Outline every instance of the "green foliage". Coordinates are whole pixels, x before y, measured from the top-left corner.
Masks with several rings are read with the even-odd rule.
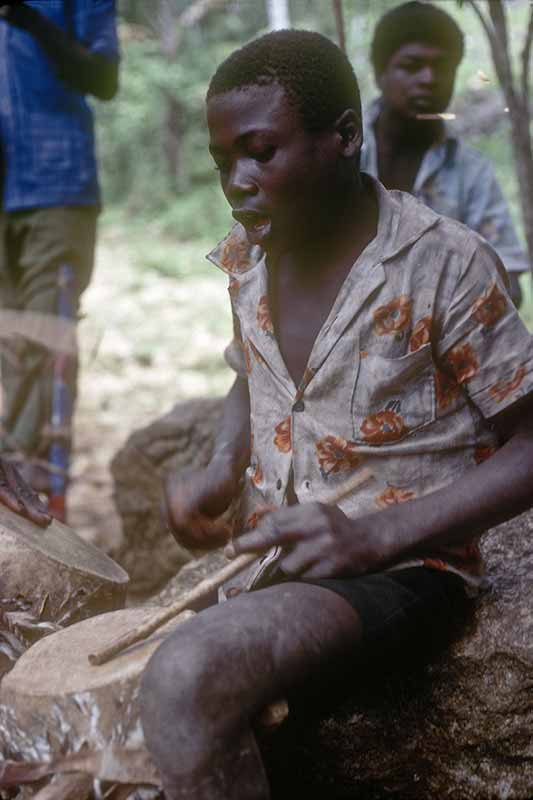
[[[177,240],[219,239],[228,225],[229,217],[207,149],[207,134],[204,116],[204,95],[215,66],[236,47],[266,30],[266,0],[227,0],[226,4],[210,12],[195,26],[181,30],[175,60],[165,56],[163,39],[168,32],[161,27],[157,11],[168,2],[178,16],[194,0],[119,0],[119,15],[122,46],[121,89],[117,98],[110,104],[98,104],[97,117],[101,171],[106,205],[120,209],[124,217],[138,224],[155,223],[162,234],[169,233]],[[369,45],[376,22],[386,10],[398,4],[399,0],[343,0],[348,54],[360,80],[363,100],[368,101],[377,92],[368,60]],[[459,20],[466,37],[466,56],[458,74],[457,94],[473,89],[498,92],[486,41],[475,16],[466,4],[463,9],[448,0],[438,0]],[[330,0],[290,0],[290,13],[293,26],[318,30],[336,39],[335,21]],[[500,131],[497,136],[472,142],[494,159],[505,190],[518,221],[516,184],[507,134]],[[514,1],[507,11],[513,42],[520,41],[527,4]],[[169,155],[169,133],[178,139],[177,168]],[[479,70],[485,74],[485,82],[480,84]]]

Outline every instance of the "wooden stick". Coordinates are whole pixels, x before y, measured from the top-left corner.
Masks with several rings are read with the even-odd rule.
[[[215,573],[205,579],[175,602],[155,615],[152,619],[98,651],[89,655],[89,662],[93,665],[102,665],[132,645],[144,640],[159,628],[193,604],[203,599],[225,582],[247,567],[259,557],[257,553],[246,553],[239,556]],[[368,469],[362,469],[329,496],[318,501],[333,505],[354,491],[358,487],[372,478],[372,472]]]
[[[90,775],[79,773],[72,773],[68,774],[58,774],[43,788],[34,796],[34,800],[84,800],[88,797],[92,790],[93,784],[93,779]]]
[[[106,647],[95,653],[89,655],[89,662],[93,665],[102,665],[132,645],[148,637],[155,631],[194,603],[202,599],[239,572],[255,561],[258,557],[256,553],[246,553],[230,562],[214,574],[206,578],[175,602],[155,615],[151,620],[119,638]]]

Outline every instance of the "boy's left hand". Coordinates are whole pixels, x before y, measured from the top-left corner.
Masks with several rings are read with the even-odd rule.
[[[0,503],[4,505],[42,527],[48,526],[53,519],[37,494],[23,479],[16,468],[9,462],[0,457]]]
[[[281,546],[287,554],[282,557],[279,566],[286,575],[310,578],[321,578],[353,576],[375,571],[383,566],[390,558],[382,533],[384,527],[378,523],[379,513],[355,520],[348,518],[338,507],[319,503],[308,503],[283,508],[265,516],[256,528],[233,540],[232,549],[236,555],[246,552],[263,553],[275,545]]]

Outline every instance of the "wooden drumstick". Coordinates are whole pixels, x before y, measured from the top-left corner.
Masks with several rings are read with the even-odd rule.
[[[107,662],[131,646],[145,639],[162,626],[193,604],[205,598],[225,582],[254,562],[258,557],[258,553],[246,553],[237,557],[212,575],[204,579],[195,587],[172,604],[155,615],[152,619],[98,651],[89,655],[89,662],[93,665],[100,665]],[[373,477],[372,472],[368,469],[362,469],[335,491],[317,501],[332,505],[337,503]]]

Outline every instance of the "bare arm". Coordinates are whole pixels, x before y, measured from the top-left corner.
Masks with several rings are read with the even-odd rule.
[[[510,519],[533,505],[533,395],[492,419],[504,445],[490,459],[466,472],[460,479],[429,495],[356,519],[348,519],[339,508],[315,503],[280,509],[254,531],[245,534],[235,542],[235,554],[250,551],[262,552],[275,544],[288,547],[289,553],[282,562],[282,567],[287,573],[314,578],[361,574],[375,571],[418,552],[430,552],[438,546],[465,543],[465,531],[473,537],[493,526]]]
[[[471,468],[458,480],[440,490],[401,507],[395,536],[399,535],[395,545],[390,531],[386,548],[394,556],[423,548],[427,551],[436,546],[453,544],[464,541],[465,530],[474,536],[519,514],[533,505],[533,497],[531,490],[533,479],[533,395],[491,419],[504,444],[493,456],[478,466]]]
[[[34,9],[22,4],[0,6],[0,18],[32,35],[41,46],[53,65],[60,79],[77,91],[84,94],[91,94],[102,100],[111,100],[118,90],[118,62],[100,54],[91,52],[88,48],[73,39],[58,26]]]
[[[222,539],[214,533],[209,525],[202,525],[203,521],[213,519],[225,511],[238,493],[241,479],[250,459],[250,406],[247,380],[237,377],[225,401],[223,415],[211,460],[205,469],[186,474],[169,474],[165,486],[165,501],[167,521],[175,537],[187,546],[198,547],[213,547],[221,543]]]
[[[35,492],[23,480],[14,466],[0,457],[0,503],[34,522],[41,527],[47,526],[51,521],[51,516]]]

